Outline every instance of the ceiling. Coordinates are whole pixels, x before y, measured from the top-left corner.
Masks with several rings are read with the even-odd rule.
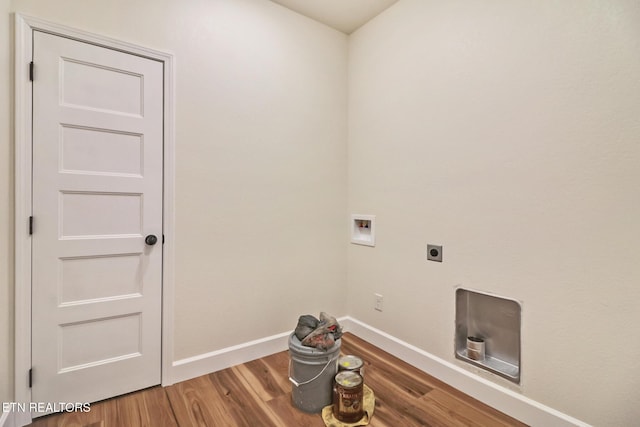
[[[310,18],[323,23],[347,34],[351,33],[361,26],[398,1],[399,0],[272,0],[272,1]]]

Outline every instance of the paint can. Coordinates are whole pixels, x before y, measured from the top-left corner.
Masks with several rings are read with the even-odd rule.
[[[364,380],[364,364],[362,359],[356,356],[352,355],[346,355],[339,358],[338,361],[338,372],[349,371],[354,372],[360,375]]]
[[[335,377],[333,399],[333,414],[340,422],[351,423],[359,421],[364,416],[363,397],[363,380],[361,376],[355,372],[349,371],[343,371],[338,373]]]
[[[484,361],[485,357],[485,343],[484,339],[479,337],[469,336],[467,339],[467,354],[468,358],[473,360],[480,361]]]

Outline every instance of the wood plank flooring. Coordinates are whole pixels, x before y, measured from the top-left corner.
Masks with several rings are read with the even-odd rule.
[[[273,355],[163,388],[159,386],[93,404],[90,412],[55,414],[39,418],[30,425],[34,427],[138,427],[144,426],[251,427],[321,427],[325,425],[319,414],[307,414],[295,408],[291,402],[291,386],[288,380],[289,353],[285,351]],[[355,354],[365,360],[365,383],[375,392],[376,402],[374,415],[369,425],[373,427],[454,426],[525,426],[519,422],[474,399],[351,334],[345,334],[342,341],[342,354]]]

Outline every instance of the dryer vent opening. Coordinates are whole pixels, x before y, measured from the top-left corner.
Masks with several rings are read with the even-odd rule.
[[[456,311],[455,354],[456,358],[491,372],[518,384],[520,383],[521,323],[521,307],[520,303],[512,299],[482,293],[465,289],[459,288],[456,291]]]

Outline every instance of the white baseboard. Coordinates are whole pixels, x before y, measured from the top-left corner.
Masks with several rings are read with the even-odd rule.
[[[288,341],[291,331],[289,331],[241,344],[200,355],[175,361],[172,365],[172,375],[171,382],[163,381],[163,385],[169,385],[174,383],[183,381],[214,372],[279,352],[288,349]]]
[[[293,331],[293,327],[292,330],[249,342],[225,348],[219,350],[173,362],[171,371],[171,378],[163,378],[162,386],[166,386],[231,367],[240,364],[263,357],[268,356],[281,351],[288,350],[288,339]],[[337,319],[341,325],[350,319],[347,317],[342,317]]]
[[[26,412],[0,412],[0,427],[20,427],[25,426],[31,424],[32,420],[30,413]]]
[[[572,426],[589,427],[588,424],[524,396],[514,391],[467,371],[462,368],[357,320],[349,317],[341,321],[344,330],[350,332],[383,350],[399,358],[470,396],[498,410],[531,426],[558,427],[567,427]]]
[[[14,427],[23,426],[31,423],[31,419],[29,416],[29,422],[25,423],[26,419],[21,422],[20,423],[19,416],[16,412],[0,412],[0,427]]]
[[[588,424],[524,396],[515,391],[486,379],[366,324],[350,317],[343,317],[338,319],[345,332],[350,332],[474,398],[502,412],[531,426],[558,427],[589,427]],[[268,337],[204,354],[175,361],[172,367],[172,382],[162,382],[167,385],[214,372],[288,349],[288,338],[292,331],[288,331]]]

